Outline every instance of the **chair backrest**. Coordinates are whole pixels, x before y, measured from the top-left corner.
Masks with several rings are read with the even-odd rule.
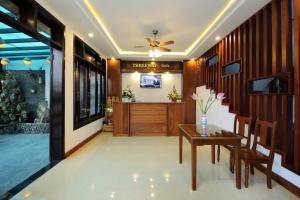
[[[242,137],[247,139],[247,143],[246,146],[249,147],[250,147],[251,138],[251,134],[253,129],[252,130],[253,124],[253,119],[252,117],[248,117],[237,115],[236,114],[234,121],[234,131],[233,129],[234,134],[236,134],[242,136]],[[247,131],[248,129],[248,133],[246,137],[245,133],[246,125],[248,126]],[[238,128],[237,130],[237,126],[238,124]]]
[[[252,149],[256,151],[257,147],[257,144],[261,145],[261,146],[270,150],[269,157],[272,158],[274,157],[274,153],[276,140],[277,122],[278,121],[272,122],[263,121],[258,119],[257,118],[255,125],[254,136],[254,140],[253,144]],[[258,139],[259,137],[259,141]]]

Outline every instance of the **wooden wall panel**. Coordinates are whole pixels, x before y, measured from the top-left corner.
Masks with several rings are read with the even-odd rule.
[[[299,84],[300,70],[299,46],[300,24],[299,14],[300,12],[300,1],[292,0],[272,0],[271,2],[251,17],[225,37],[217,44],[199,58],[198,73],[198,85],[204,85],[216,91],[221,91],[225,92],[227,98],[222,103],[229,106],[230,112],[268,121],[278,121],[278,131],[276,135],[276,151],[283,156],[283,166],[299,174],[300,174],[300,97],[300,88]],[[292,81],[294,88],[292,94],[282,94],[278,95],[270,94],[249,94],[249,80],[278,74],[279,73],[291,73],[293,77]],[[242,60],[242,69],[240,73],[233,74],[226,76],[221,76],[222,67],[238,59]],[[219,57],[219,62],[212,66],[206,66],[206,60],[216,53]],[[293,17],[294,19],[294,30],[293,27]]]
[[[298,172],[300,171],[300,2],[299,0],[295,0],[293,1],[294,9],[294,109],[295,107],[294,114],[295,112],[294,118],[295,122],[294,127],[294,134],[295,132],[294,139],[294,165]]]
[[[129,103],[127,103],[115,102],[113,105],[113,111],[114,109],[113,116],[113,136],[128,136],[129,134]]]
[[[192,93],[196,92],[197,76],[197,62],[195,61],[184,61],[183,66],[183,101],[185,104],[185,115],[184,113],[185,119],[185,123],[190,124],[194,124],[196,121],[196,106],[195,102],[191,97]]]
[[[107,66],[107,96],[119,96],[121,99],[122,86],[121,77],[120,60],[114,59],[108,59]]]

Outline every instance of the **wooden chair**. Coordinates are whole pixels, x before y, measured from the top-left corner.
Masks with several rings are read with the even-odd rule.
[[[241,148],[244,149],[248,149],[250,148],[251,134],[253,129],[252,128],[253,121],[252,117],[248,117],[237,115],[236,114],[234,121],[234,126],[233,133],[241,136],[247,140],[246,144],[242,144]],[[226,146],[223,147],[227,148],[230,152],[230,170],[233,174],[234,172],[234,158],[235,160],[234,152],[234,148],[235,147],[226,145]],[[217,152],[217,160],[219,163],[220,159],[220,145],[218,145]],[[249,127],[247,128],[248,132],[246,136],[245,134],[246,124]],[[238,129],[237,127],[238,125]]]
[[[242,149],[241,152],[241,159],[243,159],[245,163],[245,185],[246,189],[248,187],[249,173],[249,164],[251,168],[251,174],[254,174],[253,167],[256,164],[267,164],[266,174],[267,178],[267,185],[270,190],[272,188],[271,183],[271,179],[272,167],[274,158],[275,142],[276,142],[275,137],[277,126],[277,122],[269,122],[258,120],[256,120],[253,145],[251,149]],[[257,145],[260,145],[265,148],[269,149],[269,155],[262,154],[261,152],[257,151]]]

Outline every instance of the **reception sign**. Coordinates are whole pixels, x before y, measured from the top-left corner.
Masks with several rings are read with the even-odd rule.
[[[182,73],[183,69],[183,63],[181,62],[169,62],[165,61],[157,62],[137,61],[121,61],[121,72],[124,73],[130,73],[134,72],[147,73],[151,72],[158,73],[162,73],[166,72],[173,73]]]

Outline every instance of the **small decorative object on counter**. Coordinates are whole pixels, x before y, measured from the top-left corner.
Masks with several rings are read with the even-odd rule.
[[[205,135],[207,134],[206,130],[207,122],[207,115],[206,115],[212,104],[218,99],[218,100],[222,100],[225,99],[225,94],[223,93],[218,93],[216,98],[215,93],[216,92],[212,91],[211,90],[210,95],[206,102],[205,103],[204,97],[193,92],[192,99],[196,101],[200,109],[201,115],[201,120],[202,134]]]
[[[134,97],[134,96],[132,91],[129,87],[128,85],[127,88],[122,91],[122,102],[131,102],[131,101]]]
[[[173,102],[177,102],[177,101],[182,99],[181,95],[178,94],[176,89],[174,84],[172,91],[168,94],[169,101],[170,100]]]

